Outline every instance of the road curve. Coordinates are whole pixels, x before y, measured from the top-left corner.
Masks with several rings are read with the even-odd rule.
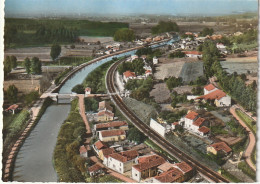
[[[124,103],[119,95],[112,95],[111,98],[113,102],[126,117],[141,131],[159,146],[166,151],[175,157],[186,162],[194,168],[196,168],[198,172],[202,173],[204,175],[209,178],[213,181],[217,183],[222,183],[220,182],[228,183],[229,181],[220,175],[216,172],[201,164],[199,162],[177,148],[169,142],[163,137],[162,137],[156,132],[147,125],[140,120]],[[106,86],[109,93],[115,93],[116,91],[114,85],[114,74],[118,65],[121,61],[118,61],[110,67],[107,73],[106,78]]]

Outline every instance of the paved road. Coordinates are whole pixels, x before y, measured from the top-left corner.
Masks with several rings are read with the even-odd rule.
[[[231,115],[232,114],[238,121],[246,130],[249,134],[249,143],[245,151],[244,152],[244,156],[246,157],[246,161],[249,166],[255,171],[256,171],[256,167],[253,163],[251,159],[251,155],[255,146],[256,140],[255,136],[248,126],[241,120],[237,114],[236,115],[235,109],[239,108],[238,106],[234,105],[230,108]]]

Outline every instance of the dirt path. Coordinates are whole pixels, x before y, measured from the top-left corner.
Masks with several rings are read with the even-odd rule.
[[[87,119],[85,112],[84,96],[84,94],[79,94],[77,95],[79,98],[79,107],[80,113],[84,122],[86,126],[87,132],[85,133],[90,134],[93,132],[91,132],[91,128]]]
[[[247,164],[255,171],[256,171],[256,167],[253,163],[251,159],[251,155],[253,151],[256,141],[255,136],[251,130],[250,129],[239,117],[236,113],[235,110],[240,107],[234,105],[230,108],[230,112],[239,122],[246,130],[248,132],[249,138],[249,143],[245,151],[244,150],[244,155],[246,159]]]

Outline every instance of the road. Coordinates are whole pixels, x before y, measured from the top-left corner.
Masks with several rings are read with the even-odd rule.
[[[156,132],[147,125],[140,120],[123,102],[119,95],[113,95],[111,99],[112,99],[113,102],[125,116],[126,117],[141,131],[154,142],[159,146],[170,154],[179,159],[186,162],[198,171],[215,182],[230,182],[216,172],[203,165],[199,162],[177,148],[163,137],[162,137]],[[118,63],[113,64],[109,69],[106,76],[106,86],[108,90],[110,93],[114,93],[116,91],[114,85],[114,74],[118,65],[121,62],[116,62]]]
[[[255,171],[256,171],[256,167],[252,161],[251,158],[251,156],[253,152],[255,146],[256,140],[255,136],[253,132],[251,130],[246,124],[246,123],[243,122],[236,113],[235,110],[240,108],[236,105],[234,105],[230,108],[230,112],[238,121],[246,130],[248,132],[249,138],[249,143],[245,151],[244,150],[244,155],[246,159],[245,160],[248,165]]]

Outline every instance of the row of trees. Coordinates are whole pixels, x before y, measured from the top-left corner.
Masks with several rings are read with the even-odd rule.
[[[135,99],[141,101],[145,100],[145,99],[149,98],[150,94],[148,93],[152,90],[153,86],[153,79],[150,77],[146,78],[148,79],[142,80],[142,84],[138,84],[141,86],[135,87],[135,82],[129,82],[129,84],[127,84],[128,88],[128,89],[132,89],[133,90],[130,96]],[[132,84],[134,85],[131,85]]]
[[[230,74],[228,74],[222,67],[218,59],[219,53],[214,42],[210,41],[206,42],[204,42],[203,47],[204,74],[205,73],[207,77],[210,77],[214,75],[216,76],[222,88],[229,94],[239,103],[248,110],[255,112],[256,112],[257,104],[257,97],[256,86],[252,85],[247,86],[240,76],[239,77],[236,73]]]
[[[41,74],[42,72],[41,65],[42,67],[41,61],[38,59],[40,58],[34,57],[30,60],[28,57],[24,60],[24,66],[25,68],[27,73],[30,74]]]
[[[174,52],[169,54],[169,58],[181,58],[185,57],[185,53],[180,51],[176,51]]]
[[[134,40],[135,39],[135,35],[133,30],[126,28],[122,28],[118,30],[117,30],[114,35],[114,40],[116,41],[125,42],[129,42]]]
[[[6,77],[11,71],[13,69],[17,67],[17,58],[14,56],[7,56],[4,61],[4,76]]]
[[[173,32],[171,31],[178,32],[179,32],[179,28],[177,24],[175,22],[167,21],[160,21],[157,26],[153,27],[152,30],[152,34],[158,34],[168,32]]]
[[[144,67],[144,63],[142,59],[136,59],[131,62],[125,62],[121,63],[118,67],[118,71],[121,76],[125,71],[131,71],[135,72],[135,74],[139,75],[143,75],[145,72],[144,68],[142,67]]]

